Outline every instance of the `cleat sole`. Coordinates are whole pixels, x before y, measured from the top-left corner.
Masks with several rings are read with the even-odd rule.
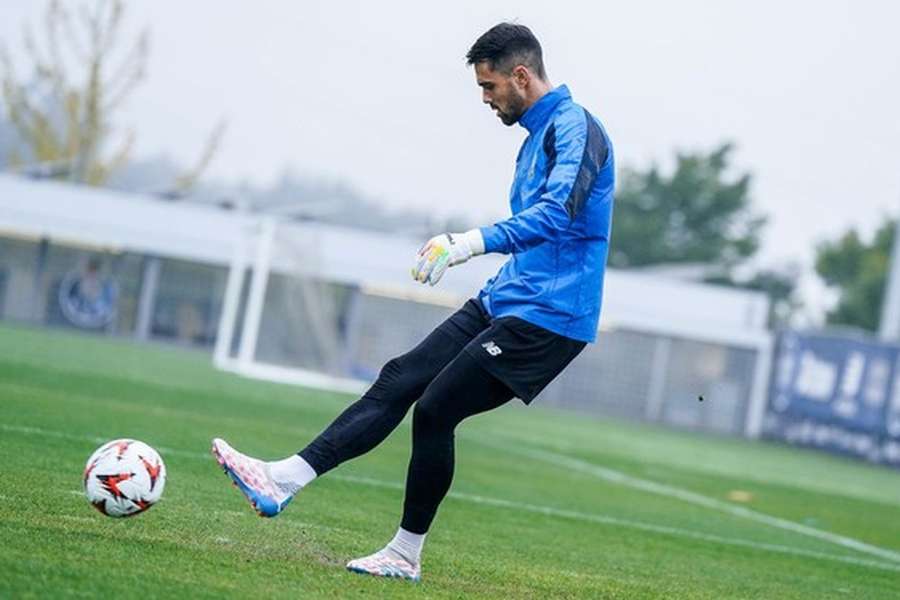
[[[398,579],[409,581],[416,583],[420,582],[420,577],[410,577],[398,574],[390,573],[379,573],[370,571],[360,567],[349,566],[346,566],[347,571],[358,574],[376,577]]]

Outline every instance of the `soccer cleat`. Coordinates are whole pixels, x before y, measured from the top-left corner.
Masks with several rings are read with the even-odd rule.
[[[259,515],[263,517],[275,517],[288,505],[293,498],[293,494],[282,489],[272,478],[265,462],[242,454],[227,444],[224,440],[217,438],[212,441],[212,452],[220,466],[231,479],[233,483],[244,495]]]
[[[421,579],[420,564],[413,564],[402,558],[390,556],[384,549],[374,554],[350,561],[346,567],[349,571],[362,574],[369,574],[374,576],[400,578],[417,582]]]

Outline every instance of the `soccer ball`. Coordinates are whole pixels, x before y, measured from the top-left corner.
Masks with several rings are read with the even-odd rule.
[[[138,514],[148,509],[160,499],[164,489],[166,478],[166,468],[160,456],[153,448],[142,442],[129,439],[120,439],[108,442],[96,450],[89,458],[85,467],[83,480],[85,494],[89,502],[99,511],[105,515],[113,517],[126,517]]]

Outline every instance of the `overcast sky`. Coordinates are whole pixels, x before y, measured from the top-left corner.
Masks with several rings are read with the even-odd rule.
[[[794,258],[808,263],[814,242],[856,224],[868,232],[883,214],[900,211],[900,3],[884,1],[652,1],[584,2],[542,1],[366,2],[160,0],[128,3],[130,24],[147,26],[153,35],[148,79],[134,94],[120,120],[138,130],[137,155],[166,153],[186,162],[197,156],[207,132],[221,116],[230,123],[223,149],[210,169],[212,177],[268,183],[286,168],[344,178],[391,206],[417,206],[489,220],[505,214],[514,157],[525,130],[504,127],[484,105],[462,56],[478,35],[498,21],[514,19],[531,27],[543,44],[549,75],[554,84],[568,83],[577,100],[603,120],[613,140],[619,165],[667,164],[675,149],[708,149],[725,139],[737,142],[736,167],[754,172],[753,198],[759,210],[771,216],[761,260],[767,264]],[[1,1],[0,37],[17,40],[19,23],[39,18],[44,2]]]

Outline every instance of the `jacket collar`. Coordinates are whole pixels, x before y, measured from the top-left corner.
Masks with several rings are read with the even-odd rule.
[[[570,92],[566,85],[560,85],[544,95],[527,110],[520,119],[520,124],[530,132],[528,133],[533,133],[541,128],[561,101],[572,98]]]

